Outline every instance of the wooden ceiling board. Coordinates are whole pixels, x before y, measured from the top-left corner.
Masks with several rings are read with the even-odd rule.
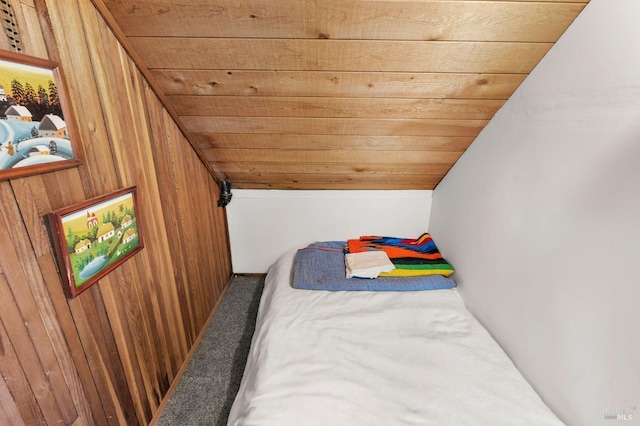
[[[357,185],[360,178],[357,173],[337,174],[325,174],[321,175],[313,174],[301,174],[281,173],[269,174],[260,172],[258,175],[262,181],[268,182],[272,185],[277,184],[278,188],[291,185],[316,185],[322,183],[332,184],[332,189],[337,189],[338,184],[343,186],[339,189],[355,189],[351,186]],[[368,173],[368,178],[370,182],[378,185],[392,185],[396,188],[407,187],[411,187],[411,189],[423,189],[428,186],[437,184],[440,179],[440,175],[384,175],[384,176]],[[255,179],[255,174],[243,173],[227,175],[233,181],[237,188],[246,185],[251,185]]]
[[[237,189],[261,189],[268,190],[272,189],[283,190],[364,190],[370,189],[381,190],[427,190],[431,189],[437,185],[430,181],[425,183],[416,180],[408,183],[390,183],[383,181],[380,183],[376,181],[369,182],[370,177],[366,177],[368,183],[368,187],[363,187],[362,181],[362,177],[356,180],[356,176],[352,176],[352,181],[337,183],[322,181],[323,182],[304,183],[296,181],[287,182],[273,181],[267,181],[263,178],[258,183],[254,182],[246,183],[236,183],[233,187]]]
[[[394,41],[364,40],[257,39],[208,38],[136,37],[131,40],[133,46],[149,69],[226,69],[305,71],[332,71],[417,72],[492,73],[529,73],[553,44],[550,43],[510,42]]]
[[[129,29],[128,35],[134,37],[150,36],[156,37],[256,38],[372,40],[459,40],[555,42],[582,7],[580,3],[469,1],[359,1],[332,0],[320,2],[315,0],[295,1],[249,0],[240,3],[234,0],[180,3],[171,0],[163,1],[150,0],[137,2],[135,8],[128,7],[128,2],[107,2],[113,13],[120,17],[121,25]]]
[[[235,188],[327,189],[433,189],[486,125],[589,2],[585,1],[523,0],[519,1],[463,0],[249,0],[241,2],[229,0],[103,0],[147,73],[181,122],[193,144],[219,180],[228,180]]]
[[[285,167],[291,174],[309,174],[313,175],[334,174],[352,174],[365,173],[372,176],[419,175],[441,175],[450,169],[450,165],[443,163],[432,163],[406,164],[401,168],[394,164],[370,163],[364,165],[351,162],[329,164],[323,163],[310,163],[306,164],[296,163],[286,163],[274,162],[262,163],[254,162],[250,164],[238,161],[222,162],[215,161],[220,169],[229,174],[238,174],[242,173],[251,174],[258,173],[271,174],[280,173]]]
[[[152,74],[166,95],[248,96],[255,97],[265,96],[300,97],[337,97],[426,98],[469,99],[508,99],[525,78],[527,74],[440,73],[417,72],[411,73],[389,72],[334,72],[310,71],[203,70],[168,69],[166,70],[152,70]]]
[[[377,136],[347,135],[285,135],[263,134],[200,134],[193,137],[201,149],[212,148],[272,149],[325,149],[329,150],[340,149],[394,150],[398,151],[413,150],[448,151],[465,151],[473,140],[473,136]]]
[[[317,135],[358,135],[381,136],[476,136],[488,122],[488,120],[413,119],[343,118],[311,118],[289,117],[255,117],[185,116],[181,119],[193,134],[204,133],[248,133],[298,135],[312,134]]]
[[[316,150],[312,149],[296,150],[269,150],[247,149],[203,149],[204,154],[213,161],[229,161],[235,158],[241,158],[246,162],[257,162],[304,163],[358,163],[363,162],[364,164],[376,162],[399,164],[440,163],[454,163],[463,152],[433,151],[394,151],[346,150]]]
[[[386,118],[430,118],[453,119],[490,119],[504,103],[504,100],[482,99],[439,99],[365,98],[348,98],[268,97],[239,97],[229,96],[209,97],[189,95],[185,96],[168,96],[177,113],[182,116],[212,116],[269,117],[299,117]]]

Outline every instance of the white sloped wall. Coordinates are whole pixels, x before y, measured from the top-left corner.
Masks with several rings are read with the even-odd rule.
[[[612,425],[611,414],[631,424],[640,424],[640,8],[638,0],[593,0],[488,126],[434,192],[429,230],[447,259],[454,265],[459,286],[468,306],[487,327],[547,403],[569,425]]]

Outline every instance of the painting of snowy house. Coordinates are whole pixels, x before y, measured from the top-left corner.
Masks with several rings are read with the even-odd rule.
[[[12,105],[5,111],[5,115],[8,120],[12,120],[26,122],[32,122],[32,115],[30,111],[26,107],[19,105]]]
[[[99,226],[97,234],[97,239],[98,243],[100,243],[114,236],[115,234],[115,229],[112,223],[110,221]]]
[[[42,137],[47,138],[63,138],[67,134],[65,121],[60,117],[56,115],[52,114],[46,114],[40,122],[38,129]]]
[[[77,125],[68,101],[69,97],[58,64],[45,59],[0,50],[0,181],[13,178],[37,174],[74,167],[82,163],[77,156]]]
[[[29,155],[30,157],[42,155],[50,155],[50,148],[42,145],[38,145],[29,149]]]
[[[74,248],[75,253],[79,254],[84,252],[90,249],[91,245],[91,241],[87,239],[85,239],[79,242],[78,242]]]

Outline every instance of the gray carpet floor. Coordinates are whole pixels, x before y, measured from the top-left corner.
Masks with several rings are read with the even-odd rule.
[[[233,278],[227,291],[220,304],[215,316],[209,324],[184,373],[161,415],[157,424],[161,426],[199,426],[209,425],[222,426],[226,425],[229,412],[241,381],[255,325],[255,321],[265,277],[247,276],[240,275]]]

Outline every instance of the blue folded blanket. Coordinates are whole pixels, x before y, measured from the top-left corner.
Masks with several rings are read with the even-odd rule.
[[[443,289],[448,289],[456,286],[455,281],[440,275],[413,276],[407,277],[380,277],[373,279],[351,278],[347,280],[345,271],[344,254],[345,241],[330,241],[311,244],[305,248],[298,250],[295,256],[292,283],[292,288],[301,289],[336,291],[413,291]]]

